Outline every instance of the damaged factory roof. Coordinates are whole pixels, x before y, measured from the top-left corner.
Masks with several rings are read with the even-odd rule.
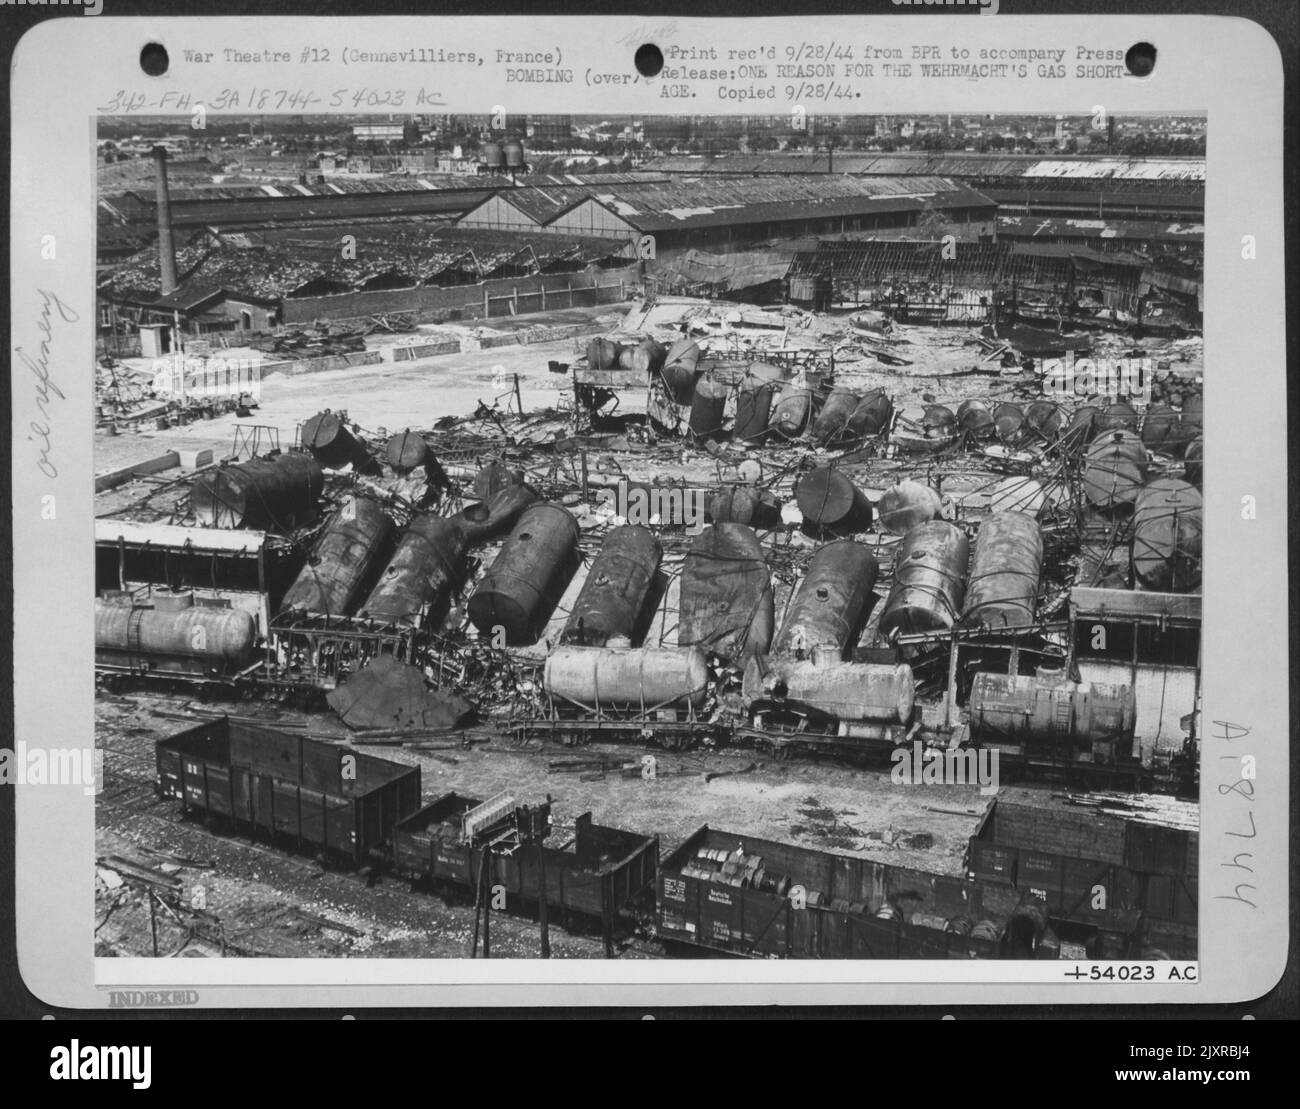
[[[1074,239],[1123,241],[1132,240],[1175,243],[1202,244],[1204,239],[1204,224],[1197,222],[1088,219],[998,215],[998,234],[1005,237],[1055,240]]]

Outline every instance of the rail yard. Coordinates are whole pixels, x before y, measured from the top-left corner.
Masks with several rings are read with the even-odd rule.
[[[674,293],[648,277],[621,301],[489,321],[315,335],[316,355],[347,349],[374,359],[270,375],[223,403],[104,403],[97,436],[96,591],[97,743],[106,755],[98,805],[97,952],[104,955],[434,957],[1195,958],[1199,757],[1202,345],[1186,316],[1121,318],[1097,304],[1048,305],[1016,286],[983,300],[900,278],[872,293],[836,285],[809,261],[805,299],[796,259],[779,302]],[[102,387],[142,375],[143,359],[106,359]],[[874,243],[900,257],[937,244]],[[982,265],[1008,264],[986,245]]]

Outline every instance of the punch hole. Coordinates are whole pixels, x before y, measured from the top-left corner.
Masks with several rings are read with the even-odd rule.
[[[160,43],[152,42],[144,46],[140,54],[140,66],[145,74],[152,77],[163,76],[169,68],[169,59],[167,49]]]
[[[635,67],[642,76],[653,77],[659,74],[663,67],[664,61],[662,52],[656,45],[647,43],[637,49],[634,56]]]
[[[1145,42],[1139,42],[1130,47],[1125,54],[1125,63],[1130,74],[1139,77],[1146,77],[1153,71],[1156,61],[1157,50],[1152,44]]]

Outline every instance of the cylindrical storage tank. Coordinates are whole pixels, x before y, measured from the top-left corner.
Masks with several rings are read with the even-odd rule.
[[[791,654],[824,648],[841,656],[856,643],[861,630],[867,621],[874,598],[873,590],[878,574],[878,562],[866,547],[850,540],[841,540],[824,545],[817,549],[793,598],[772,647],[772,654]]]
[[[801,388],[784,390],[771,413],[769,427],[775,436],[781,439],[794,439],[802,435],[809,423],[813,407],[813,396],[810,390]]]
[[[460,583],[468,538],[454,520],[432,515],[422,515],[414,518],[401,537],[392,558],[369,595],[359,608],[356,615],[386,624],[416,624],[425,612],[435,612]]]
[[[881,389],[874,389],[863,395],[850,417],[848,423],[848,432],[851,438],[864,438],[878,435],[889,428],[893,412],[892,399]]]
[[[1185,592],[1199,586],[1201,582],[1203,506],[1201,494],[1189,483],[1173,478],[1161,478],[1152,481],[1139,492],[1134,508],[1132,548],[1132,564],[1135,582],[1142,589],[1160,592]]]
[[[592,369],[607,370],[614,368],[617,364],[619,356],[619,346],[607,337],[594,337],[588,343],[586,353],[588,364]]]
[[[1063,740],[1078,748],[1091,748],[1093,743],[1132,739],[1137,705],[1132,687],[1125,685],[1070,682],[1058,671],[1027,675],[982,672],[975,674],[968,705],[972,737],[985,741],[1001,741],[1031,747],[1036,744],[1053,745]]]
[[[857,393],[843,388],[836,388],[830,394],[813,422],[812,435],[819,444],[826,444],[842,437],[848,432],[849,422],[861,399]]]
[[[983,439],[991,437],[995,431],[995,424],[987,403],[977,399],[969,399],[962,402],[956,410],[956,418],[961,429],[976,438]]]
[[[679,646],[697,646],[728,661],[740,659],[754,652],[765,653],[771,642],[774,624],[774,599],[770,576],[762,546],[752,529],[739,523],[719,522],[697,534],[685,559],[681,577],[677,639]]]
[[[998,438],[1005,442],[1017,439],[1021,434],[1025,421],[1024,412],[1019,405],[1009,402],[1001,402],[993,409],[992,416]]]
[[[956,415],[951,409],[943,405],[931,404],[924,408],[922,418],[920,422],[928,437],[940,437],[954,434],[958,427]]]
[[[349,496],[340,506],[326,527],[311,557],[282,599],[280,612],[294,611],[331,616],[349,615],[365,577],[385,548],[394,530],[392,522],[379,504],[369,497]]]
[[[752,486],[730,486],[716,491],[710,495],[706,505],[706,513],[711,521],[715,523],[731,522],[749,525],[753,524],[762,504],[762,498],[759,490]]]
[[[864,530],[870,525],[872,517],[870,503],[860,489],[836,468],[827,466],[813,470],[799,477],[795,489],[796,502],[807,524],[817,529]]]
[[[996,628],[1025,626],[1033,623],[1043,557],[1043,542],[1038,524],[1031,516],[1018,512],[995,512],[984,519],[977,535],[961,623]]]
[[[1063,412],[1058,405],[1049,401],[1035,401],[1025,408],[1025,424],[1044,439],[1051,442],[1059,435],[1064,422]]]
[[[666,348],[654,339],[648,337],[628,349],[626,356],[626,368],[643,375],[653,374],[661,370],[665,362]],[[625,357],[620,354],[620,365],[624,364]]]
[[[607,708],[653,710],[702,707],[708,692],[710,675],[707,659],[703,651],[695,647],[626,649],[561,646],[550,653],[544,666],[543,685],[548,696],[594,710]]]
[[[1023,475],[1013,475],[1000,480],[989,493],[989,510],[994,513],[1011,512],[1022,513],[1035,518],[1048,502],[1048,492],[1037,480]]]
[[[390,436],[386,449],[386,459],[390,467],[399,474],[407,474],[424,465],[430,453],[426,442],[421,436],[408,429]]]
[[[1184,476],[1187,481],[1199,486],[1203,483],[1203,439],[1198,436],[1189,443],[1184,453]]]
[[[736,415],[733,437],[734,441],[761,442],[767,431],[773,393],[772,383],[750,378],[745,380],[738,393]]]
[[[504,629],[507,644],[514,646],[530,645],[536,642],[575,571],[579,529],[572,515],[558,505],[540,504],[525,511],[468,603],[468,616],[482,636],[492,638],[497,627]]]
[[[369,460],[367,452],[348,430],[342,418],[337,414],[327,410],[311,417],[302,425],[301,436],[302,445],[323,467],[338,469],[349,464],[359,467]]]
[[[473,494],[481,500],[487,500],[503,489],[513,485],[521,485],[524,481],[524,476],[521,470],[511,468],[499,459],[493,459],[479,469],[474,478],[473,485]]]
[[[265,459],[257,459],[199,474],[190,487],[190,507],[200,525],[230,528],[259,528],[287,532],[311,519],[324,489],[324,476],[320,464],[310,455],[294,452]]]
[[[1169,406],[1162,404],[1153,404],[1148,407],[1142,423],[1141,437],[1145,448],[1157,451],[1171,451],[1182,441],[1180,414]]]
[[[699,371],[698,366],[701,354],[698,344],[691,339],[680,339],[667,350],[661,373],[673,403],[684,405],[691,403]]]
[[[653,588],[661,557],[661,546],[647,528],[635,525],[616,527],[608,533],[597,556],[590,567],[561,637],[562,642],[590,646],[603,646],[613,639],[621,636],[632,642],[639,632],[645,604]]]
[[[915,481],[899,481],[885,490],[878,505],[877,512],[880,527],[891,534],[902,536],[917,524],[938,518],[942,511],[941,499],[938,493],[928,486]]]
[[[878,626],[882,636],[891,633],[912,634],[942,631],[951,628],[960,615],[966,579],[969,547],[965,533],[957,526],[942,520],[919,524],[905,535],[896,549],[893,568],[894,581]]]
[[[834,659],[795,660],[774,658],[752,659],[746,667],[743,690],[746,701],[775,700],[800,703],[834,715],[840,721],[870,722],[897,725],[906,724],[911,718],[915,703],[915,686],[912,667],[902,664],[889,665],[846,662]]]
[[[690,415],[689,425],[692,432],[697,438],[703,439],[712,438],[722,431],[726,400],[728,395],[728,387],[725,383],[706,374],[696,382]]]
[[[1121,430],[1104,431],[1088,448],[1085,457],[1083,484],[1084,493],[1089,501],[1102,509],[1133,503],[1143,483],[1146,466],[1146,451],[1140,439],[1132,432]]]
[[[524,166],[524,149],[522,143],[516,140],[510,140],[504,144],[502,150],[507,168],[518,169]]]
[[[1100,432],[1119,430],[1137,433],[1139,418],[1135,408],[1126,401],[1115,401],[1105,407],[1097,421],[1097,426]]]
[[[527,484],[508,484],[495,492],[486,500],[468,504],[452,518],[462,530],[471,546],[507,531],[515,524],[524,510],[541,499],[538,493]]]
[[[97,598],[95,602],[95,646],[97,650],[108,650],[140,655],[165,655],[203,660],[215,668],[222,665],[239,666],[252,661],[256,640],[256,622],[250,614],[241,610],[192,605],[174,609],[158,609],[118,602],[107,602]]]
[[[505,164],[504,154],[500,143],[494,142],[485,142],[481,148],[481,154],[484,165],[490,169],[499,169],[504,168]]]
[[[1091,442],[1097,432],[1097,423],[1100,416],[1100,409],[1094,405],[1083,405],[1078,407],[1072,412],[1063,437],[1076,447]]]

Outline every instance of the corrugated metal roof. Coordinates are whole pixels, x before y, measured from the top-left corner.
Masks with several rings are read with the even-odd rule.
[[[230,529],[209,529],[166,524],[134,522],[112,518],[95,518],[95,544],[117,544],[121,542],[131,546],[151,545],[157,548],[179,549],[187,546],[198,551],[256,554],[266,543],[266,533],[261,531]]]

